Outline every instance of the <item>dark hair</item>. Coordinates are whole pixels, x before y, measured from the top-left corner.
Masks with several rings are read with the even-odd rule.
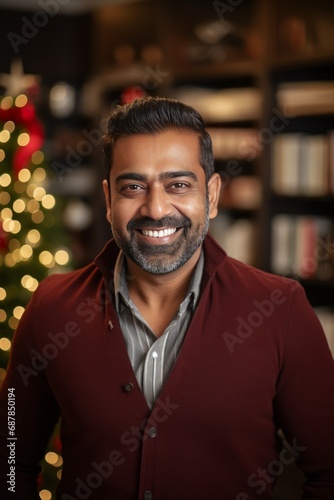
[[[200,149],[200,163],[205,172],[207,182],[214,172],[214,166],[211,137],[205,129],[205,125],[201,116],[195,109],[176,100],[168,98],[154,97],[147,97],[143,99],[136,100],[129,104],[117,106],[111,114],[108,120],[107,132],[103,137],[103,146],[105,170],[105,175],[108,182],[113,159],[113,149],[118,139],[137,134],[154,134],[163,132],[167,130],[174,130],[182,132],[191,132],[198,134]]]

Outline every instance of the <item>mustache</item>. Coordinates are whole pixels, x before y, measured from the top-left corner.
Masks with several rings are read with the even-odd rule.
[[[177,217],[172,217],[166,216],[159,220],[156,220],[149,217],[144,217],[130,220],[127,225],[127,230],[129,231],[137,229],[144,229],[148,228],[153,229],[169,228],[173,228],[190,227],[191,223],[189,219],[185,216]]]

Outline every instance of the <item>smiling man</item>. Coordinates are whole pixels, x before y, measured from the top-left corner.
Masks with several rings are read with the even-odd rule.
[[[36,474],[47,442],[57,420],[60,416],[63,469],[56,500],[156,500],[235,500],[272,499],[274,482],[292,458],[281,446],[277,431],[283,430],[286,445],[306,476],[303,500],[331,500],[334,495],[334,364],[321,327],[299,283],[254,269],[233,259],[207,234],[210,218],[216,217],[221,178],[214,171],[212,145],[201,116],[191,107],[170,99],[148,98],[117,108],[110,117],[104,144],[106,175],[103,186],[113,237],[91,265],[69,274],[51,276],[39,286],[23,316],[15,336],[10,363],[2,390],[0,459],[2,477],[10,477],[0,485],[1,498],[37,500]],[[7,408],[15,393],[15,406],[15,465],[9,465]]]
[[[210,150],[207,154],[209,160],[205,171],[201,163],[200,142],[199,133],[189,130],[176,129],[175,125],[157,134],[144,134],[140,133],[119,138],[114,145],[112,168],[107,168],[107,179],[103,182],[107,206],[107,217],[111,224],[115,241],[126,257],[127,273],[137,278],[128,283],[128,291],[132,300],[156,336],[160,336],[175,315],[185,295],[194,269],[199,260],[202,244],[208,231],[209,219],[217,214],[217,205],[220,187],[220,176],[214,172]],[[113,139],[110,135],[106,140],[105,151]],[[209,141],[206,131],[200,141]],[[151,113],[154,113],[154,102],[151,102]],[[206,171],[208,179],[206,184]]]
[[[218,173],[213,175],[207,188],[204,171],[200,164],[199,149],[199,140],[197,134],[169,130],[156,135],[137,135],[123,138],[115,145],[113,165],[110,182],[113,195],[110,202],[108,182],[104,182],[108,211],[108,218],[112,225],[115,241],[130,259],[147,272],[157,275],[169,273],[182,267],[191,258],[190,268],[198,259],[201,245],[208,230],[209,216],[216,215],[216,204],[220,185]],[[121,228],[122,216],[128,219],[126,228]],[[207,189],[212,197],[209,202]]]

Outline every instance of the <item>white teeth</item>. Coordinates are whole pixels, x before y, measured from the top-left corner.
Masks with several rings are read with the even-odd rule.
[[[143,229],[142,231],[143,235],[148,236],[155,237],[155,238],[168,236],[173,234],[176,232],[176,228],[170,228],[162,230],[156,231],[155,231]]]

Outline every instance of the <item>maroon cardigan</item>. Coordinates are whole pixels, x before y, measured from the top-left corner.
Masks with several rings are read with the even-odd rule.
[[[215,241],[208,236],[204,242],[205,264],[200,300],[175,365],[152,411],[148,408],[130,364],[110,292],[118,250],[114,242],[109,242],[94,263],[78,271],[49,277],[38,288],[25,312],[15,335],[10,364],[2,390],[1,417],[1,476],[0,499],[37,500],[36,474],[50,434],[59,416],[62,420],[61,431],[63,472],[56,499],[133,500],[230,500],[271,499],[273,486],[284,465],[291,460],[285,451],[280,451],[276,430],[282,428],[299,465],[308,478],[305,488],[305,500],[334,499],[334,364],[321,328],[299,283],[262,272],[228,257]],[[8,388],[14,389],[16,407],[15,440],[8,435],[7,414]],[[15,447],[15,461],[11,473],[15,480],[15,494],[9,490],[11,449],[8,444]]]

